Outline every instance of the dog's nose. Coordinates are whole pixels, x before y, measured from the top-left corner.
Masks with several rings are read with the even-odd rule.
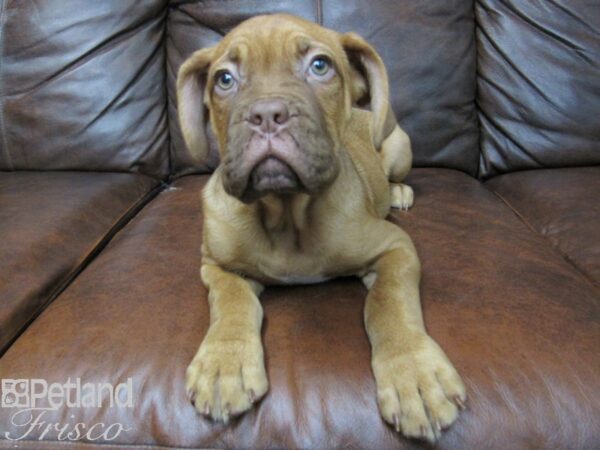
[[[249,122],[254,125],[260,128],[261,132],[274,132],[289,120],[289,110],[287,106],[283,101],[275,99],[271,99],[269,100],[263,100],[256,102],[251,106],[249,114]]]

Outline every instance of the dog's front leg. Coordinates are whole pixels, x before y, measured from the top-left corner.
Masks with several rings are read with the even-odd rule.
[[[442,429],[448,427],[458,416],[458,408],[463,408],[466,397],[463,382],[442,350],[425,331],[419,297],[420,264],[414,247],[409,237],[397,227],[394,232],[398,237],[392,247],[380,256],[372,267],[373,271],[364,277],[363,281],[369,290],[365,307],[365,324],[372,348],[372,367],[376,381],[378,405],[383,418],[406,436],[435,441]]]
[[[231,416],[235,416],[249,409],[255,401],[266,393],[268,385],[264,364],[263,351],[260,334],[263,313],[258,297],[262,286],[211,264],[203,264],[201,271],[202,280],[209,290],[210,320],[210,327],[198,351],[187,370],[186,381],[188,392],[198,411],[217,420],[227,422]]]

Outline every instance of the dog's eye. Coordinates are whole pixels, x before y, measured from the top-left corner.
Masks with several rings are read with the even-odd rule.
[[[329,61],[326,57],[322,56],[318,56],[311,61],[310,68],[311,72],[316,76],[321,77],[325,75],[329,72],[331,65]]]
[[[219,88],[223,90],[228,90],[232,88],[235,82],[233,75],[227,70],[223,70],[216,74],[216,82]]]

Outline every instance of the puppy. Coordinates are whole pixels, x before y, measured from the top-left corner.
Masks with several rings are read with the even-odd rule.
[[[372,348],[372,367],[377,387],[377,399],[382,418],[404,435],[433,441],[455,420],[466,399],[464,384],[442,350],[425,331],[419,297],[420,263],[411,239],[402,229],[385,220],[391,206],[406,209],[413,203],[413,191],[401,182],[411,167],[410,138],[399,128],[389,104],[388,79],[381,58],[371,46],[355,33],[340,34],[291,15],[268,15],[250,18],[225,36],[217,46],[196,51],[179,69],[177,84],[179,121],[188,150],[202,160],[207,157],[209,142],[207,127],[212,126],[221,162],[203,190],[204,219],[201,276],[209,292],[211,325],[187,371],[187,388],[198,412],[225,422],[249,409],[268,389],[260,333],[263,312],[258,298],[265,284],[316,283],[337,276],[358,275],[368,290],[363,318]]]

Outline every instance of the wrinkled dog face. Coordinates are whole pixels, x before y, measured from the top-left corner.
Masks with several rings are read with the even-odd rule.
[[[215,47],[198,51],[186,63],[194,73],[195,83],[184,83],[181,71],[178,82],[178,93],[181,103],[198,91],[202,92],[204,104],[210,115],[210,120],[219,145],[223,170],[223,183],[227,192],[248,203],[267,193],[319,192],[334,180],[339,170],[338,158],[340,137],[349,115],[352,102],[351,69],[338,33],[320,27],[310,22],[288,16],[274,15],[257,17],[245,22],[230,33]],[[194,127],[206,115],[206,111],[195,111],[193,106],[180,103],[180,117],[185,114]],[[189,146],[194,147],[194,130],[186,129],[186,123],[181,124]],[[207,139],[201,135],[195,138],[199,141]]]
[[[302,32],[281,34],[279,28],[267,28],[263,34],[255,37],[259,45],[248,46],[245,41],[254,38],[241,32],[236,33],[223,58],[212,68],[214,84],[211,102],[213,123],[223,147],[223,170],[225,187],[228,193],[245,200],[251,200],[269,192],[282,193],[302,191],[315,192],[329,184],[337,176],[338,166],[335,144],[341,123],[336,120],[343,112],[344,101],[341,79],[337,74],[331,53],[324,44],[310,41]],[[326,120],[330,115],[334,120]],[[280,43],[273,47],[272,42]],[[333,116],[324,112],[331,111]]]

